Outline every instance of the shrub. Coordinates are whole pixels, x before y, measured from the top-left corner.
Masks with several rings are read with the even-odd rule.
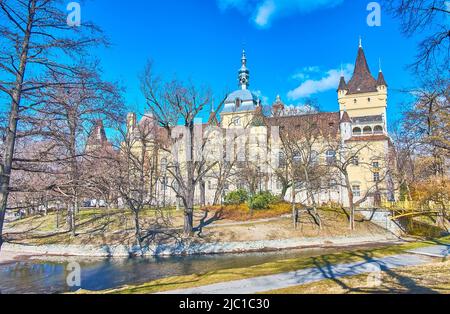
[[[243,204],[247,201],[249,197],[247,191],[246,191],[242,189],[228,193],[225,197],[224,202],[227,205],[239,205]]]
[[[273,195],[272,193],[268,192],[260,192],[249,199],[248,204],[249,208],[253,210],[259,210],[268,209],[271,204],[277,203],[280,201],[279,197]]]

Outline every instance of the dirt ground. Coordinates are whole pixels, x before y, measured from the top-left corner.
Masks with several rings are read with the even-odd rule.
[[[385,230],[359,217],[356,224],[356,231],[349,231],[347,216],[341,210],[326,208],[319,211],[323,226],[321,231],[312,216],[305,213],[301,215],[299,225],[295,230],[289,214],[289,207],[283,209],[271,210],[254,216],[265,218],[251,218],[246,216],[242,219],[232,219],[217,212],[197,210],[195,214],[196,240],[202,242],[226,242],[272,240],[305,237],[364,236],[387,234]],[[77,236],[73,237],[68,230],[63,217],[60,217],[60,228],[56,229],[56,214],[52,213],[46,216],[32,217],[17,222],[6,224],[6,236],[9,242],[32,244],[36,245],[51,244],[113,245],[118,244],[133,245],[135,241],[134,234],[134,224],[132,215],[127,211],[98,209],[79,212],[77,220]],[[183,212],[174,210],[160,211],[149,210],[142,213],[141,218],[141,226],[147,235],[146,241],[170,242],[182,236]]]

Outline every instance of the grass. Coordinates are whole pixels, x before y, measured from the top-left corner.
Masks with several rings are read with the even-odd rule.
[[[348,251],[340,253],[308,258],[291,259],[262,264],[246,268],[239,268],[222,270],[200,274],[196,274],[159,279],[142,285],[128,286],[122,288],[104,291],[99,293],[114,294],[147,294],[178,289],[197,287],[217,283],[244,279],[293,271],[312,267],[323,266],[331,264],[346,263],[357,262],[369,257],[382,257],[391,255],[400,254],[408,250],[433,245],[440,243],[450,244],[450,237],[446,237],[436,240],[423,241],[408,243],[381,248],[364,250]]]
[[[416,294],[431,293],[450,294],[450,261],[444,261],[431,264],[405,268],[387,272],[382,272],[380,285],[374,285],[370,283],[371,275],[366,274],[335,279],[329,279],[313,283],[268,292],[268,294],[371,294],[398,294],[403,293]]]

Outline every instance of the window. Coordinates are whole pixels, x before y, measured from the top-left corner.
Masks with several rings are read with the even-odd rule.
[[[359,164],[359,156],[355,156],[353,157],[351,162],[353,166],[359,166],[360,162]]]
[[[364,127],[363,132],[365,135],[368,134],[372,134],[373,132],[372,133],[372,128],[368,126],[366,127]]]
[[[279,155],[279,167],[281,168],[285,168],[287,166],[286,157],[284,152],[280,152]]]
[[[239,108],[241,105],[241,99],[240,98],[236,98],[235,101],[236,108]]]
[[[353,185],[352,188],[352,190],[354,197],[360,197],[361,195],[361,190],[360,185]]]
[[[358,136],[362,135],[362,131],[361,128],[357,127],[353,129],[353,135]]]
[[[328,150],[326,153],[326,161],[328,165],[334,164],[336,160],[336,152],[333,150]]]
[[[282,180],[277,180],[276,184],[276,188],[277,190],[281,190],[283,189],[283,185],[281,181]]]
[[[368,98],[368,102],[371,102],[371,98]]]
[[[373,178],[374,182],[380,182],[380,174],[379,172],[375,172],[373,175]]]
[[[380,163],[378,161],[374,161],[372,164],[373,168],[378,169],[380,168]]]
[[[299,165],[300,164],[302,159],[300,153],[298,152],[294,152],[293,159],[293,163],[297,165]]]
[[[241,120],[240,117],[234,117],[233,119],[232,117],[231,124],[233,126],[240,126],[240,124]]]
[[[383,134],[384,132],[384,130],[382,126],[375,126],[374,131],[375,134]]]
[[[357,103],[357,99],[354,99],[354,103],[356,104]]]

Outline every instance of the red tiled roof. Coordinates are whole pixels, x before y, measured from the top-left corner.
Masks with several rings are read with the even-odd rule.
[[[341,76],[339,84],[338,91],[345,90],[347,90],[348,89],[347,85],[345,81],[345,78],[342,76]]]
[[[315,124],[322,134],[324,136],[331,136],[335,137],[339,136],[340,132],[340,112],[326,112],[324,113],[319,113],[306,115],[290,116],[281,116],[269,117],[265,119],[268,126],[276,126],[290,128],[306,129],[310,124]]]
[[[380,86],[385,85],[383,86],[388,86],[386,82],[382,71],[380,71],[378,77],[377,82],[377,86]]]
[[[365,55],[363,48],[360,47],[358,51],[357,60],[356,58],[355,68],[352,79],[348,82],[348,94],[354,94],[372,92],[377,92],[377,81],[373,77],[370,72]]]
[[[350,117],[347,111],[345,111],[342,117],[341,122],[342,123],[350,123],[353,121],[350,118]]]

